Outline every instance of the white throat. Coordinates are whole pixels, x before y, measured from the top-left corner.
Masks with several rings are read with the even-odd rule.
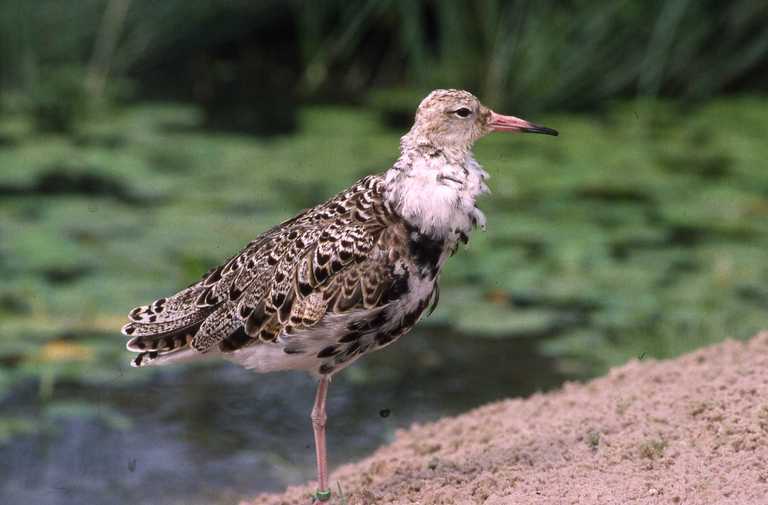
[[[438,239],[453,239],[460,234],[468,234],[476,226],[485,227],[485,216],[476,206],[476,197],[489,191],[485,181],[489,176],[476,161],[469,149],[438,149],[428,144],[413,144],[407,134],[401,141],[401,155],[395,165],[385,173],[386,199],[400,215],[423,233]]]

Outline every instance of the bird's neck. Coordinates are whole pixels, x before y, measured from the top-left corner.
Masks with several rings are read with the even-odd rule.
[[[476,226],[485,227],[485,217],[475,205],[476,198],[489,190],[485,182],[489,176],[475,160],[469,146],[437,146],[423,138],[412,136],[411,132],[401,139],[401,154],[394,166],[385,174],[385,195],[391,206],[411,225],[424,234],[439,240],[454,240],[462,234],[466,235]]]

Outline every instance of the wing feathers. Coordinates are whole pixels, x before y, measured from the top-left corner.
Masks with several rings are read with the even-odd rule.
[[[322,204],[269,230],[250,243],[241,253],[206,274],[200,282],[167,299],[158,299],[152,304],[134,309],[129,316],[131,321],[122,331],[132,337],[128,348],[137,352],[162,354],[190,348],[202,354],[216,347],[225,352],[258,342],[274,340],[281,333],[315,325],[330,311],[339,313],[358,308],[371,308],[384,301],[382,296],[392,284],[393,272],[387,261],[393,257],[392,248],[404,247],[404,241],[383,231],[398,226],[398,219],[384,203],[381,176],[365,177],[351,188]],[[151,360],[153,355],[148,354],[141,359]]]

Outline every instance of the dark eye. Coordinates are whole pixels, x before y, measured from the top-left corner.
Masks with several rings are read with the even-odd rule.
[[[460,117],[465,118],[470,116],[471,114],[471,110],[467,108],[463,107],[458,109],[457,110],[453,112]]]

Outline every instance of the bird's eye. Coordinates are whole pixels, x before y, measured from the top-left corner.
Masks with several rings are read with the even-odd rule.
[[[471,110],[465,107],[462,107],[453,112],[460,117],[465,118],[469,117],[471,114]]]

